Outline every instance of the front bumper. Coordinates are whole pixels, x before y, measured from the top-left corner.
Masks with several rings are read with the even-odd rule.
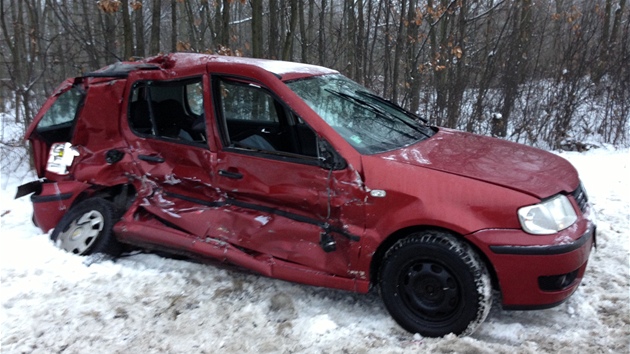
[[[534,236],[519,230],[482,230],[466,237],[479,248],[489,260],[495,272],[502,295],[502,306],[507,309],[536,309],[553,307],[565,301],[578,287],[584,274],[592,247],[595,243],[596,233],[596,225],[582,218],[570,228],[554,235],[544,236]]]

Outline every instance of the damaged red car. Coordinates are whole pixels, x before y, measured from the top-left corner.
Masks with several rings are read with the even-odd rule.
[[[595,226],[590,217],[588,200],[575,169],[565,160],[550,153],[514,143],[428,125],[422,119],[330,69],[304,64],[197,54],[173,54],[117,64],[63,82],[38,113],[25,136],[31,144],[39,180],[18,187],[18,196],[31,194],[35,223],[45,232],[52,229],[51,238],[61,248],[78,255],[97,253],[120,254],[127,245],[217,259],[235,264],[273,278],[364,293],[377,286],[388,311],[403,329],[426,336],[472,333],[487,316],[496,289],[504,309],[550,308],[566,300],[580,285],[595,238]]]

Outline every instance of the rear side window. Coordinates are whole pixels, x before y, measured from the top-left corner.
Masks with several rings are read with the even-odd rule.
[[[38,124],[36,130],[40,132],[58,128],[60,129],[67,128],[71,128],[72,125],[77,113],[78,108],[84,97],[82,91],[76,88],[72,88],[59,96],[55,102],[44,115]]]
[[[49,144],[57,142],[71,142],[76,118],[84,100],[85,94],[81,88],[74,87],[69,90],[61,94],[43,116],[36,126],[35,131],[41,139]]]
[[[131,93],[128,116],[130,126],[135,133],[143,136],[169,140],[177,142],[192,143],[206,143],[205,120],[203,106],[203,86],[200,78],[177,81],[165,81],[139,82],[134,85]]]

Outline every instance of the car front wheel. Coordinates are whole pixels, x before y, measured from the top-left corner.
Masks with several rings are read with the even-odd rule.
[[[473,249],[467,244],[448,233],[440,231],[423,231],[411,235],[395,243],[386,253],[380,273],[380,286],[381,296],[387,309],[399,325],[408,331],[430,337],[438,337],[451,333],[467,335],[472,333],[487,316],[492,302],[491,280],[485,265]]]
[[[120,254],[121,250],[121,246],[114,237],[112,229],[114,224],[121,215],[113,203],[101,198],[92,198],[83,201],[75,205],[64,215],[55,228],[50,237],[53,242],[59,247],[71,253],[79,255],[86,255],[96,253],[104,253],[116,256]]]

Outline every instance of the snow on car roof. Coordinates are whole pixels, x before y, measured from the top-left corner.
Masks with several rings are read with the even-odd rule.
[[[327,68],[319,66],[307,64],[292,62],[273,60],[236,57],[218,56],[213,56],[212,60],[229,62],[247,65],[257,66],[270,72],[282,77],[283,80],[287,80],[289,76],[293,79],[300,77],[312,76],[338,73],[337,71]]]
[[[205,54],[187,53],[173,53],[166,55],[162,55],[148,58],[141,61],[145,63],[156,64],[165,69],[173,70],[184,69],[190,69],[194,67],[200,67],[212,62],[221,63],[228,63],[258,67],[268,71],[278,76],[284,81],[313,76],[338,73],[338,71],[323,67],[314,65],[292,62],[265,59],[261,59],[240,57]]]

